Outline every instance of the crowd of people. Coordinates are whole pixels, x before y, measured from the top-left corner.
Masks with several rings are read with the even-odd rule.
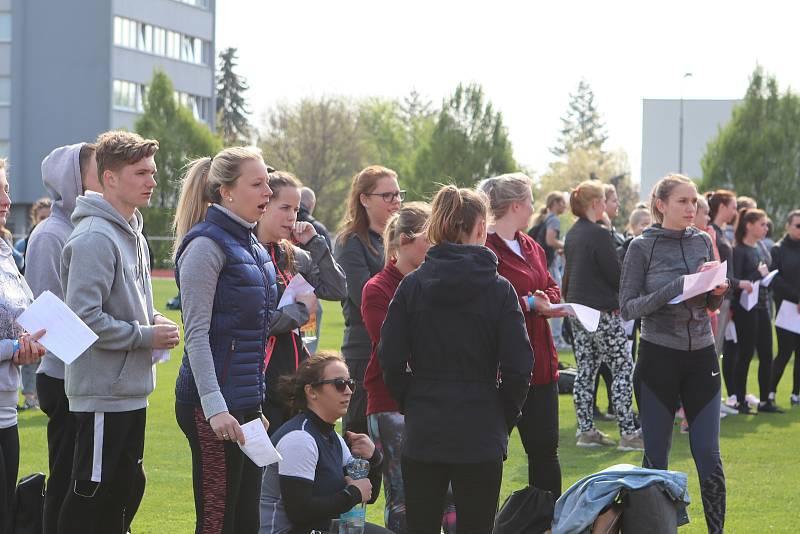
[[[405,194],[395,171],[374,164],[353,177],[344,219],[334,241],[313,214],[315,194],[290,173],[268,167],[257,148],[231,147],[191,162],[183,179],[174,222],[174,263],[182,312],[184,351],[175,386],[175,418],[190,448],[197,533],[305,533],[330,530],[340,515],[385,493],[385,527],[367,524],[365,533],[491,533],[511,434],[516,427],[528,460],[528,485],[558,497],[563,492],[559,454],[559,349],[573,348],[578,369],[573,390],[578,448],[616,446],[623,451],[643,451],[643,467],[667,470],[675,412],[683,414],[697,470],[708,532],[723,533],[726,492],[719,442],[721,416],[781,412],[774,393],[790,358],[800,350],[800,335],[777,326],[778,354],[773,362],[772,312],[785,301],[800,308],[800,211],[790,212],[781,241],[768,244],[769,217],[753,201],[723,189],[700,195],[692,179],[670,174],[657,183],[648,202],[634,208],[623,234],[613,227],[620,206],[614,187],[589,179],[567,193],[551,192],[535,214],[532,180],[522,172],[490,177],[470,189],[444,185],[429,202],[403,203]],[[147,485],[143,465],[148,398],[155,386],[154,351],[174,349],[180,342],[180,327],[155,309],[140,209],[148,206],[155,188],[157,141],[114,130],[95,141],[56,148],[42,161],[43,181],[51,197],[50,217],[37,218],[16,262],[11,243],[0,239],[0,515],[10,518],[20,450],[17,426],[19,367],[36,371],[34,394],[48,418],[49,474],[43,512],[44,533],[128,533]],[[99,338],[68,366],[39,343],[46,331],[24,332],[14,319],[42,292],[53,291]],[[322,313],[319,299],[341,301],[346,325],[341,352],[317,351]],[[243,424],[263,424],[283,460],[261,469],[238,446],[245,443]],[[727,278],[714,289],[675,304],[685,277],[714,267],[727,260]],[[598,328],[591,330],[556,304],[565,301],[600,311]],[[0,160],[0,225],[5,225],[11,203],[5,161]],[[611,417],[619,423],[619,443],[596,428],[596,417]],[[740,303],[767,276],[775,278],[750,310]],[[757,352],[759,398],[747,393],[748,369]],[[596,396],[599,375],[606,379],[609,413],[599,412]],[[354,479],[344,470],[356,458],[368,462],[369,476]],[[800,405],[800,366],[795,365],[790,405]],[[567,209],[575,216],[568,232],[561,235]]]

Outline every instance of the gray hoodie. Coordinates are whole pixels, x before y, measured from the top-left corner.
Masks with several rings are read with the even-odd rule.
[[[641,338],[649,342],[677,350],[698,350],[714,344],[708,311],[718,308],[723,298],[714,296],[709,292],[675,305],[667,303],[682,292],[684,275],[696,273],[703,263],[714,259],[710,237],[705,233],[693,227],[680,231],[664,229],[658,224],[646,229],[643,234],[632,241],[624,259],[620,292],[620,306],[623,319],[628,320],[642,318]]]
[[[51,215],[35,227],[30,236],[27,247],[25,277],[35,297],[48,290],[63,300],[60,272],[61,254],[65,244],[74,227],[70,219],[75,207],[76,198],[83,193],[79,162],[79,154],[84,143],[55,148],[42,162],[42,180],[50,196],[54,200]],[[37,372],[58,379],[64,379],[64,363],[49,352],[43,358]]]
[[[72,412],[114,412],[131,411],[147,407],[147,396],[153,391],[155,382],[152,354],[154,313],[148,251],[141,232],[142,216],[137,210],[130,221],[126,221],[120,213],[99,194],[88,192],[86,196],[78,197],[72,218],[75,228],[64,247],[61,264],[61,275],[66,304],[100,337],[93,346],[66,368],[65,388]]]

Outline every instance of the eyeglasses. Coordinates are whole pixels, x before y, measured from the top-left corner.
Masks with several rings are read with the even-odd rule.
[[[400,201],[400,202],[404,201],[406,190],[401,190],[396,192],[372,193],[368,193],[367,196],[379,196],[387,203],[391,203],[396,199]]]
[[[793,228],[800,229],[800,223],[792,225],[795,227]]]
[[[335,379],[331,379],[321,380],[312,384],[312,386],[315,386],[327,384],[333,384],[338,392],[345,392],[345,388],[349,387],[352,393],[355,391],[355,379],[333,378]]]

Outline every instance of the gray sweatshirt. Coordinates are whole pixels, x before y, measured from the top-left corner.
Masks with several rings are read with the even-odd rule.
[[[703,264],[714,259],[711,241],[708,235],[693,227],[680,231],[664,229],[658,224],[645,229],[644,233],[631,242],[623,264],[620,294],[621,313],[624,320],[642,319],[641,336],[646,341],[677,350],[697,350],[714,344],[708,310],[718,309],[723,297],[705,293],[678,304],[671,305],[667,303],[682,292],[684,275],[696,273]]]
[[[122,412],[146,408],[148,395],[153,391],[155,381],[152,357],[154,310],[153,306],[148,249],[141,233],[142,217],[137,209],[131,221],[126,221],[120,213],[99,194],[91,192],[78,198],[72,218],[75,228],[62,251],[61,274],[66,303],[99,337],[93,346],[66,368],[65,389],[72,412]]]
[[[63,294],[60,276],[61,253],[66,242],[74,227],[70,219],[75,207],[76,198],[83,193],[79,163],[79,153],[84,143],[55,148],[42,162],[42,180],[49,194],[54,200],[51,215],[35,227],[31,234],[27,245],[25,278],[35,297],[48,290],[63,300]],[[64,379],[64,363],[49,352],[43,358],[37,372],[58,379]]]

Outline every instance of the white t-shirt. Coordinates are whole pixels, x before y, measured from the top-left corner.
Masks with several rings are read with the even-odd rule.
[[[521,248],[519,243],[516,239],[508,240],[507,240],[503,238],[503,240],[509,248],[519,256],[524,257],[521,251]]]

